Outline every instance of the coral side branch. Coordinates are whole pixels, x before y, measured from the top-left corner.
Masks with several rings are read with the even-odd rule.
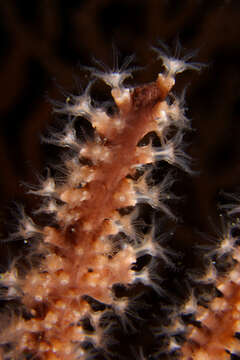
[[[29,191],[43,200],[37,212],[45,213],[52,219],[46,227],[37,224],[21,210],[18,229],[11,237],[15,239],[20,238],[33,243],[28,263],[32,265],[23,270],[17,261],[11,264],[9,269],[1,275],[1,285],[4,290],[4,298],[18,301],[22,310],[8,316],[4,314],[2,322],[7,324],[0,331],[0,342],[2,350],[2,360],[13,359],[32,358],[48,360],[88,359],[90,346],[83,346],[86,342],[91,343],[91,348],[100,348],[107,352],[106,338],[109,333],[109,327],[104,326],[102,320],[107,313],[112,312],[118,316],[125,328],[127,316],[134,301],[130,296],[116,296],[113,285],[122,284],[128,289],[138,283],[151,288],[160,295],[159,276],[153,272],[158,259],[170,263],[167,252],[162,245],[153,212],[161,210],[172,216],[164,200],[169,197],[169,187],[173,182],[170,175],[166,175],[160,183],[152,180],[152,172],[157,162],[162,161],[189,170],[188,164],[189,160],[182,148],[182,133],[187,121],[180,101],[172,96],[169,102],[170,93],[175,81],[174,76],[184,70],[184,61],[178,66],[173,59],[167,65],[164,57],[165,72],[159,74],[155,82],[133,88],[124,87],[124,80],[131,75],[129,70],[123,69],[105,73],[93,70],[93,75],[102,80],[112,88],[111,93],[117,109],[113,115],[109,116],[104,107],[93,106],[90,93],[92,81],[83,94],[66,99],[64,104],[57,103],[55,112],[68,115],[68,120],[64,130],[60,133],[50,135],[49,141],[68,152],[61,165],[65,176],[65,181],[61,183],[49,175],[41,183],[38,189],[33,188]],[[75,123],[77,117],[85,118],[92,126],[93,136],[84,141],[78,138]],[[140,215],[142,203],[147,207],[153,223],[140,227],[144,222]],[[152,258],[146,266],[139,270],[134,269],[137,259],[144,254]],[[158,139],[157,148],[153,144],[141,145],[141,139],[153,132]],[[167,139],[167,129],[174,128],[174,139]]]
[[[207,305],[197,305],[197,300],[195,300],[195,305],[192,311],[195,321],[187,326],[186,340],[181,349],[181,359],[184,360],[214,360],[216,359],[221,360],[230,359],[232,355],[239,356],[240,352],[240,346],[238,336],[240,329],[240,317],[239,313],[240,299],[240,257],[239,238],[237,235],[233,236],[240,224],[233,221],[227,221],[227,230],[220,240],[219,245],[213,252],[215,260],[208,268],[205,274],[202,278],[197,279],[198,283],[212,284],[217,290],[217,296],[213,296],[210,300]],[[219,275],[215,265],[226,261],[227,257],[230,268],[225,275]]]

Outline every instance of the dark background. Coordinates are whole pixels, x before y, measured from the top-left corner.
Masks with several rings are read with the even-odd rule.
[[[199,171],[198,175],[192,177],[179,172],[177,192],[186,198],[177,207],[176,212],[182,219],[178,226],[175,247],[186,254],[186,268],[193,263],[192,246],[204,241],[197,231],[208,233],[213,231],[211,223],[217,221],[217,206],[220,190],[235,191],[239,183],[240,173],[240,73],[239,69],[240,49],[240,0],[115,0],[88,0],[84,1],[42,0],[37,1],[21,0],[0,1],[0,207],[0,228],[3,238],[6,233],[6,225],[9,213],[15,202],[25,203],[28,209],[35,205],[36,199],[26,195],[26,189],[21,183],[37,183],[37,176],[54,156],[52,148],[42,144],[39,137],[53,120],[52,107],[47,98],[56,99],[63,98],[59,91],[57,84],[69,91],[75,88],[74,76],[79,76],[78,83],[82,82],[78,64],[93,65],[93,56],[111,67],[113,62],[113,43],[119,51],[119,61],[132,54],[136,55],[136,64],[144,67],[142,71],[136,73],[136,83],[154,80],[161,66],[160,62],[154,62],[156,57],[150,49],[151,44],[156,46],[158,38],[174,50],[176,39],[180,40],[184,54],[197,50],[194,60],[208,65],[199,73],[186,72],[177,79],[176,92],[180,94],[184,87],[188,85],[186,94],[187,114],[192,120],[193,131],[187,134],[188,147],[187,151],[194,160],[193,168]],[[1,255],[3,262],[6,254],[6,247],[2,244]]]

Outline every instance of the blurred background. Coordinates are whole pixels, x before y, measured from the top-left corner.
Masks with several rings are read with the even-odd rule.
[[[217,217],[217,206],[220,190],[231,192],[235,191],[240,183],[240,75],[239,67],[240,53],[240,0],[62,0],[41,0],[36,1],[20,0],[0,0],[0,7],[0,217],[0,232],[5,237],[9,213],[15,202],[24,203],[27,208],[32,208],[38,200],[26,195],[26,188],[22,183],[38,183],[37,176],[54,158],[54,150],[49,146],[41,144],[41,135],[54,120],[50,99],[63,99],[60,87],[71,92],[87,80],[81,73],[79,65],[94,66],[94,57],[112,68],[113,64],[113,47],[118,48],[120,65],[128,55],[136,54],[136,60],[133,65],[142,66],[143,70],[137,72],[134,78],[135,84],[154,80],[161,66],[150,46],[158,46],[158,40],[163,41],[174,52],[176,42],[179,38],[183,55],[196,51],[193,61],[200,62],[207,65],[200,73],[187,72],[179,76],[174,92],[180,95],[186,87],[186,96],[187,116],[191,118],[193,131],[187,134],[186,139],[188,146],[186,151],[194,159],[193,167],[198,173],[194,177],[178,172],[178,195],[185,196],[176,209],[177,214],[181,217],[174,246],[185,254],[187,268],[194,261],[191,254],[194,244],[204,241],[198,232],[212,232],[212,223]],[[3,261],[7,249],[3,243],[0,256]]]

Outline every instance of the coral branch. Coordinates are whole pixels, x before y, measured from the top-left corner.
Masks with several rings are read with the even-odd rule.
[[[232,220],[227,222],[226,230],[219,242],[219,246],[215,248],[215,256],[216,260],[210,264],[204,276],[197,280],[206,283],[212,283],[217,290],[217,295],[210,300],[207,305],[198,305],[195,299],[195,306],[192,312],[194,315],[195,323],[189,324],[187,328],[186,342],[181,349],[182,354],[181,359],[186,360],[216,360],[230,359],[230,354],[235,355],[240,355],[240,347],[237,335],[240,329],[239,323],[240,315],[239,311],[240,291],[240,267],[239,263],[240,259],[240,251],[238,243],[238,236],[236,232],[239,225]],[[230,258],[231,270],[224,275],[219,274],[216,267],[221,262],[225,262],[224,257]],[[208,260],[214,255],[210,255],[213,251],[208,254]]]
[[[136,215],[139,204],[146,203],[153,208],[160,208],[170,213],[163,200],[167,195],[167,186],[173,182],[168,175],[159,186],[150,183],[151,171],[158,161],[165,161],[188,170],[186,154],[178,148],[182,146],[182,136],[181,132],[185,122],[184,113],[176,99],[172,104],[167,100],[175,81],[174,76],[186,68],[195,68],[195,65],[184,65],[184,61],[168,59],[161,55],[164,61],[165,72],[159,75],[155,82],[129,89],[123,85],[124,80],[132,74],[127,69],[104,73],[93,70],[93,74],[112,87],[111,93],[117,108],[115,115],[109,116],[103,107],[94,107],[91,102],[91,83],[82,95],[66,99],[66,104],[57,104],[55,111],[71,116],[63,132],[59,134],[52,134],[48,141],[71,151],[71,157],[65,157],[63,166],[66,177],[64,184],[57,182],[50,175],[41,182],[39,189],[29,191],[45,199],[38,212],[53,215],[56,225],[36,226],[28,216],[22,217],[17,234],[25,239],[39,239],[33,253],[38,256],[37,264],[32,266],[25,271],[19,271],[20,265],[15,264],[2,276],[1,283],[6,289],[6,298],[18,298],[24,313],[13,316],[8,326],[1,332],[0,339],[4,359],[18,359],[32,356],[41,359],[86,359],[89,351],[83,345],[84,341],[88,341],[96,348],[101,347],[106,350],[105,339],[107,331],[101,324],[101,320],[110,309],[120,316],[124,324],[131,299],[116,296],[113,289],[116,284],[122,284],[129,288],[131,284],[140,283],[153,288],[157,293],[161,292],[158,282],[159,276],[153,274],[156,257],[168,262],[167,253],[158,242],[159,237],[155,230],[140,232],[134,224],[140,219]],[[85,117],[92,126],[94,136],[83,143],[78,139],[75,124],[76,117]],[[134,270],[133,267],[141,253],[149,254],[152,259],[147,267],[140,271]],[[140,141],[148,134],[153,132],[159,136],[159,146],[141,146]],[[166,144],[166,130],[174,125],[178,134]],[[89,298],[103,305],[101,309],[96,312]],[[84,319],[88,319],[91,326],[84,325]]]

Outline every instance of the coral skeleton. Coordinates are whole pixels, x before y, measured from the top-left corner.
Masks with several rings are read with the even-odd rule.
[[[170,188],[174,181],[170,173],[165,174],[162,181],[152,180],[152,171],[163,161],[190,172],[189,157],[183,152],[183,134],[189,123],[180,100],[171,93],[177,74],[189,69],[198,69],[199,65],[164,55],[162,51],[156,50],[163,63],[164,71],[158,74],[156,81],[144,85],[128,87],[123,82],[133,74],[125,66],[113,71],[102,71],[91,69],[91,76],[106,83],[111,89],[111,94],[115,103],[115,112],[110,115],[105,106],[96,106],[91,97],[92,78],[82,94],[69,96],[64,103],[55,103],[55,113],[68,116],[64,130],[49,136],[48,142],[63,148],[64,153],[62,168],[64,181],[60,181],[50,174],[41,180],[38,188],[32,187],[29,192],[40,199],[41,203],[35,214],[48,214],[49,224],[43,226],[20,210],[18,229],[10,236],[10,240],[19,238],[33,244],[25,268],[21,267],[21,259],[16,259],[0,277],[5,300],[15,299],[20,304],[18,311],[2,312],[1,319],[0,343],[2,359],[28,359],[61,360],[88,359],[93,349],[103,349],[106,358],[112,322],[106,320],[111,311],[119,317],[124,327],[131,326],[128,319],[134,313],[133,309],[137,300],[136,296],[117,296],[114,290],[115,284],[122,284],[128,289],[139,284],[152,288],[156,293],[161,294],[161,276],[154,270],[158,260],[171,264],[171,256],[163,243],[164,238],[158,233],[158,219],[153,215],[154,211],[166,213],[174,218],[173,212],[168,208],[167,202],[171,197]],[[78,136],[75,125],[79,118],[85,118],[92,130],[92,135],[83,140]],[[149,263],[140,270],[133,268],[139,257],[144,255],[151,257]],[[140,216],[142,206],[147,206],[152,219],[147,225]],[[236,285],[218,282],[218,287],[224,287],[223,293],[229,294],[235,291]],[[180,346],[173,337],[169,343],[169,352],[178,350]],[[214,315],[206,314],[205,318],[215,323]],[[220,308],[225,307],[225,300],[221,300]],[[228,310],[223,311],[228,322]],[[142,349],[138,349],[139,355],[143,359]],[[149,134],[150,140],[141,141]],[[201,343],[206,340],[202,334]],[[176,328],[168,332],[178,332]]]

